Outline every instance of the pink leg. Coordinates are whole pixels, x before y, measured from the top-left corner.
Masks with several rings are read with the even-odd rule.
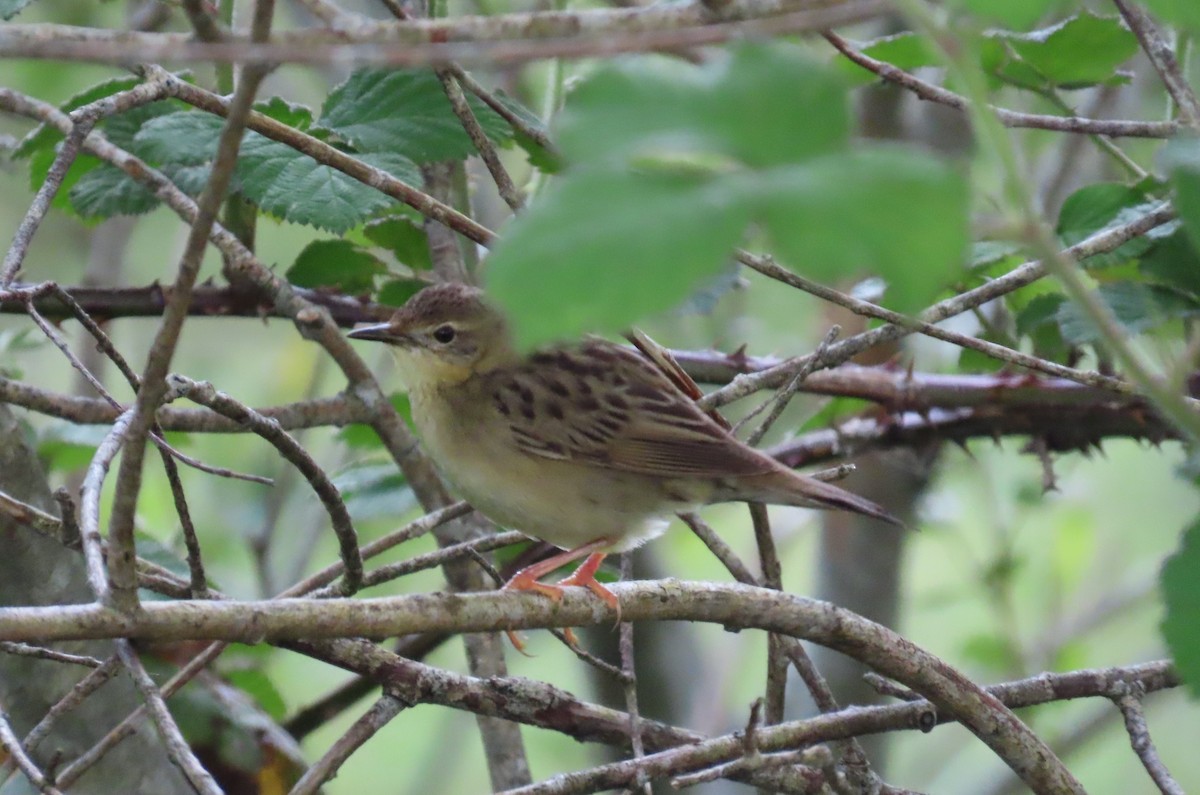
[[[556,601],[562,599],[563,585],[571,586],[576,585],[586,587],[619,612],[619,604],[615,595],[593,577],[607,554],[596,551],[613,544],[609,538],[600,538],[571,550],[565,551],[520,570],[505,583],[501,590],[537,591]],[[586,556],[587,560],[571,575],[555,585],[539,582],[540,578],[565,564]],[[508,631],[508,637],[518,651],[524,653],[524,645],[513,631]],[[568,630],[568,640],[574,644],[574,634]]]

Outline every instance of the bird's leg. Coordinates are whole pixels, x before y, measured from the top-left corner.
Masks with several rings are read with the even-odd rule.
[[[543,594],[556,602],[562,599],[564,585],[578,585],[586,587],[619,612],[619,604],[615,595],[596,580],[594,575],[606,555],[596,551],[612,545],[613,541],[607,538],[600,538],[576,548],[559,553],[520,570],[503,585],[501,590],[533,591]],[[540,578],[566,564],[586,556],[587,560],[570,576],[556,585],[539,582]],[[513,631],[509,630],[507,634],[514,647],[524,654],[524,645]],[[568,630],[568,641],[574,645],[574,634]]]

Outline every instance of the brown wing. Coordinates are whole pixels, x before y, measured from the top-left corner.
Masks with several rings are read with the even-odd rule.
[[[774,461],[738,442],[677,389],[665,376],[638,354],[610,343],[593,339],[576,348],[565,348],[536,353],[522,366],[496,374],[492,402],[508,421],[517,445],[529,454],[548,458],[582,461],[619,470],[665,478],[746,475],[772,471]]]

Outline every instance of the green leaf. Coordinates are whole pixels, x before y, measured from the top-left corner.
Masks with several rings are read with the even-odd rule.
[[[51,204],[55,208],[71,213],[76,211],[70,199],[70,191],[84,175],[105,163],[98,158],[87,153],[80,153],[66,174]],[[57,145],[34,151],[29,160],[30,168],[30,188],[35,191],[39,189],[46,179],[57,153]]]
[[[105,163],[84,174],[70,190],[69,195],[73,207],[83,218],[107,218],[118,215],[139,215],[148,212],[159,204],[157,197],[148,189],[132,179],[124,172],[110,164]]]
[[[364,521],[381,518],[393,518],[410,510],[416,505],[416,499],[393,461],[381,464],[371,463],[354,464],[337,474],[332,481],[341,493],[351,517],[356,521]]]
[[[316,240],[306,246],[286,273],[288,281],[300,287],[315,288],[333,288],[347,294],[359,294],[368,292],[373,288],[375,277],[387,271],[385,264],[369,253],[344,240]]]
[[[951,8],[969,12],[987,21],[993,21],[1014,29],[1023,29],[1035,23],[1045,14],[1052,4],[1054,0],[948,0],[947,5]]]
[[[375,299],[378,303],[389,306],[402,306],[410,298],[425,287],[428,283],[415,279],[397,279],[386,282],[379,290]]]
[[[1009,48],[1053,86],[1065,88],[1080,88],[1104,82],[1115,76],[1117,67],[1132,57],[1138,50],[1137,39],[1118,17],[1100,17],[1085,11],[1051,27],[1023,34],[1001,34],[1000,37]]]
[[[1175,221],[1160,229],[1170,229],[1167,233],[1154,241],[1154,245],[1139,261],[1139,269],[1142,275],[1149,279],[1185,292],[1195,297],[1200,297],[1200,254],[1180,224]]]
[[[1143,214],[1151,205],[1147,204],[1145,194],[1136,188],[1117,183],[1097,183],[1081,188],[1067,198],[1060,211],[1056,232],[1064,246],[1071,246],[1101,231],[1123,225]],[[1143,236],[1130,240],[1112,251],[1094,255],[1081,262],[1088,269],[1109,268],[1136,258],[1151,248],[1152,241]]]
[[[887,279],[889,304],[901,311],[914,311],[946,284],[962,265],[967,253],[968,237],[965,210],[968,200],[965,182],[952,170],[927,155],[897,147],[878,147],[814,159],[807,164],[776,170],[762,186],[747,186],[761,198],[763,221],[774,244],[787,262],[821,279],[839,280],[856,271],[869,270]]]
[[[1100,286],[1097,291],[1100,298],[1111,310],[1119,323],[1131,334],[1143,333],[1172,320],[1200,315],[1200,302],[1194,299],[1164,287],[1129,281],[1118,281]],[[1097,341],[1100,337],[1091,322],[1074,303],[1065,303],[1060,307],[1057,317],[1063,337],[1071,344],[1079,344]]]
[[[14,17],[23,9],[33,1],[31,0],[0,0],[0,19],[8,20]]]
[[[1162,152],[1161,161],[1162,167],[1168,172],[1171,184],[1175,193],[1175,206],[1194,246],[1200,246],[1200,137],[1188,136],[1177,138],[1169,142]]]
[[[693,174],[635,173],[613,170],[576,173],[560,180],[535,204],[514,220],[488,259],[487,288],[512,319],[518,344],[527,347],[558,338],[575,336],[584,331],[622,328],[641,318],[674,306],[688,295],[697,282],[718,274],[750,219],[749,207],[736,205],[718,180]]]
[[[156,117],[145,122],[134,135],[134,143],[142,157],[156,163],[175,163],[185,165],[199,165],[211,162],[215,155],[220,132],[224,123],[223,119],[215,115],[198,111],[182,111]]]
[[[101,426],[78,425],[64,421],[53,421],[45,426],[38,434],[37,451],[39,457],[50,471],[73,471],[88,465],[97,448],[107,436],[107,430]]]
[[[311,109],[306,106],[290,102],[278,96],[274,96],[264,101],[259,102],[254,105],[255,110],[273,119],[289,126],[303,131],[309,128],[313,120]]]
[[[342,428],[337,434],[337,438],[352,448],[382,448],[382,443],[374,430],[369,425],[356,423]],[[412,417],[411,404],[406,393],[393,393],[390,398],[391,403],[401,417],[410,428],[414,427]]]
[[[90,87],[74,95],[58,108],[67,113],[97,100],[134,87],[140,82],[136,77],[110,79]],[[43,123],[27,134],[13,154],[13,159],[29,158],[36,152],[51,148],[65,137],[54,127]]]
[[[390,216],[385,218],[370,222],[363,228],[363,234],[370,242],[393,253],[397,260],[415,270],[428,270],[432,268],[432,263],[427,235],[423,226],[406,217],[400,216]]]
[[[292,223],[305,224],[336,233],[342,233],[354,227],[376,212],[396,204],[395,199],[329,166],[324,165],[284,144],[273,141],[255,133],[249,133],[243,142],[237,172],[241,181],[243,194],[265,211]],[[419,169],[410,159],[396,153],[371,153],[355,157],[412,185],[419,182]]]
[[[1196,631],[1200,624],[1200,519],[1183,532],[1179,548],[1163,565],[1160,580],[1166,611],[1161,630],[1182,679],[1193,697],[1200,698],[1200,632]]]
[[[843,81],[832,71],[812,61],[798,47],[743,45],[736,47],[731,56],[698,68],[656,59],[638,59],[600,70],[574,92],[562,119],[559,142],[570,163],[597,163],[618,159],[626,162],[668,154],[712,154],[758,167],[784,163],[844,148],[850,125]]]
[[[229,683],[247,693],[268,716],[277,721],[281,721],[287,712],[286,704],[282,696],[268,675],[258,668],[238,669],[226,671],[224,675]]]
[[[474,146],[453,111],[439,81],[432,71],[424,69],[359,69],[332,91],[324,104],[318,128],[331,131],[347,140],[359,151],[397,153],[419,163],[462,158],[474,153]],[[497,143],[504,143],[512,139],[511,128],[501,117],[472,95],[466,99],[488,138]]]
[[[1200,5],[1193,0],[1145,0],[1145,5],[1165,22],[1175,24],[1181,27],[1188,28],[1194,32],[1200,32]]]

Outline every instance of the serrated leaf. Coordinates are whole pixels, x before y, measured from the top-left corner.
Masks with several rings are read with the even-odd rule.
[[[1056,232],[1064,246],[1071,246],[1101,231],[1123,225],[1143,214],[1151,205],[1147,203],[1145,195],[1138,189],[1118,183],[1097,183],[1081,188],[1066,199],[1060,211]],[[1090,269],[1109,268],[1138,257],[1152,246],[1152,241],[1143,236],[1132,239],[1111,251],[1094,255],[1082,261],[1083,266]]]
[[[266,212],[293,223],[305,224],[336,233],[342,233],[361,223],[372,214],[395,204],[395,199],[329,166],[324,165],[284,144],[250,132],[243,141],[237,172],[242,184],[242,193]],[[419,184],[419,169],[410,159],[396,153],[371,153],[355,157],[410,184]]]
[[[1058,314],[1067,297],[1061,293],[1045,293],[1032,298],[1017,315],[1015,321],[1017,335],[1028,335],[1044,325],[1056,323]]]
[[[331,92],[324,105],[318,127],[335,133],[351,143],[358,151],[397,153],[419,163],[462,158],[474,153],[474,147],[453,110],[436,75],[428,69],[359,69]],[[467,101],[488,138],[501,144],[512,139],[511,130],[507,122],[474,96],[468,96]]]
[[[134,142],[142,157],[156,163],[175,163],[183,165],[199,165],[208,163],[215,157],[219,136],[225,121],[220,117],[212,114],[196,111],[182,111],[159,116],[146,121],[134,135]]]
[[[1131,334],[1138,334],[1152,329],[1172,320],[1200,315],[1200,302],[1172,290],[1160,286],[1128,281],[1121,281],[1102,285],[1096,290],[1099,297],[1108,306],[1119,323]],[[1071,345],[1094,342],[1101,338],[1092,323],[1074,303],[1064,303],[1056,316],[1063,336]]]
[[[110,79],[87,88],[71,97],[58,108],[67,113],[97,100],[134,87],[140,82],[136,77]],[[14,159],[29,158],[37,151],[51,148],[64,137],[56,128],[43,123],[27,134],[13,154]]]
[[[72,206],[83,218],[107,218],[119,215],[140,215],[148,212],[159,204],[157,197],[148,189],[111,164],[105,163],[84,174],[70,190],[69,195]]]
[[[888,283],[888,304],[903,312],[918,309],[960,269],[967,253],[968,233],[965,212],[967,192],[963,179],[943,164],[918,152],[897,147],[879,147],[816,158],[800,166],[777,169],[760,185],[747,188],[759,197],[763,222],[774,245],[788,263],[818,278],[834,280],[865,269],[882,276]]]
[[[1017,86],[1037,90],[1056,88],[1079,88],[1125,79],[1116,72],[1117,67],[1133,56],[1138,50],[1137,39],[1118,17],[1100,17],[1086,11],[1047,28],[1027,33],[993,32],[988,37],[995,46],[985,48],[985,68],[1000,78]]]
[[[370,222],[363,229],[364,236],[374,244],[391,252],[398,261],[415,270],[427,270],[432,268],[432,263],[427,235],[423,226],[406,217],[400,216],[390,216],[385,218]]]
[[[288,101],[278,96],[274,96],[266,100],[254,104],[254,110],[291,127],[303,131],[309,128],[313,119],[311,109],[306,106]]]
[[[1200,519],[1183,532],[1178,550],[1163,565],[1160,581],[1166,612],[1160,628],[1181,677],[1193,698],[1200,698],[1200,632],[1196,631],[1200,624]]]
[[[375,277],[387,271],[385,264],[369,253],[344,240],[317,240],[307,245],[298,256],[286,274],[288,281],[300,287],[315,288],[332,288],[351,295],[369,292],[374,286]]]

